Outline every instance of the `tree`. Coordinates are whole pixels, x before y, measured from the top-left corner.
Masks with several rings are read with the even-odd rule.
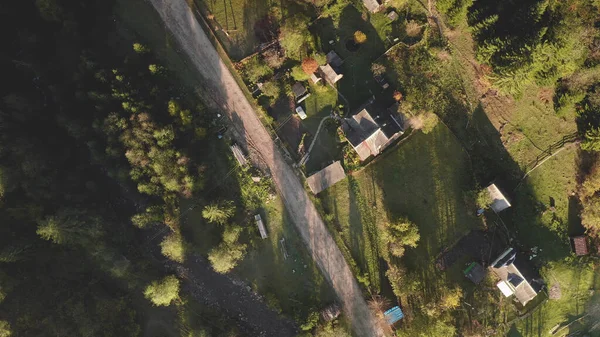
[[[586,131],[585,133],[585,137],[582,143],[581,142],[581,147],[583,150],[590,151],[600,151],[600,127],[595,127],[597,128],[592,128]]]
[[[308,58],[304,58],[302,61],[302,68],[305,73],[309,76],[315,72],[318,69],[319,65],[315,59],[310,57]]]
[[[280,93],[280,87],[278,82],[274,81],[268,81],[263,84],[263,85],[261,89],[262,93],[270,97],[275,98],[279,97]]]
[[[484,188],[485,189],[481,189],[477,192],[476,199],[476,205],[481,209],[485,209],[489,207],[492,203],[493,201],[488,190]]]
[[[371,72],[372,70],[373,75],[378,76],[383,75],[386,71],[386,70],[385,66],[379,63],[373,63],[371,67]]]
[[[312,37],[309,32],[307,23],[309,20],[305,15],[297,14],[286,20],[280,31],[280,44],[285,49],[287,57],[294,59],[300,59],[302,55],[302,51],[305,50],[307,46],[311,44],[311,39]]]
[[[202,212],[203,217],[208,221],[212,223],[216,223],[220,225],[226,224],[229,219],[233,216],[235,212],[235,208],[231,202],[222,202],[220,203],[213,203],[205,207]]]
[[[310,76],[306,74],[306,73],[300,65],[298,65],[291,68],[291,76],[297,81],[305,81],[309,79],[311,77]]]
[[[149,52],[149,50],[146,46],[142,45],[144,44],[138,43],[137,42],[133,44],[133,49],[136,53],[141,54],[145,54]]]
[[[0,337],[10,337],[12,334],[10,324],[6,321],[0,320]]]
[[[131,219],[132,223],[139,228],[144,228],[151,224],[160,223],[164,222],[164,210],[159,206],[158,205],[147,207],[144,213],[135,214]]]
[[[236,226],[228,226],[223,233],[223,242],[217,247],[211,250],[208,257],[213,267],[213,269],[219,273],[226,273],[233,269],[242,258],[243,258],[246,251],[246,245],[238,243],[239,236],[241,232],[241,228]]]
[[[185,249],[182,237],[176,233],[172,233],[163,240],[160,245],[161,249],[161,253],[168,258],[176,262],[182,263],[184,261]]]
[[[358,30],[353,33],[354,42],[357,44],[362,44],[366,42],[367,41],[367,37],[366,34],[359,30]]]
[[[160,281],[154,281],[149,285],[146,288],[144,292],[145,297],[149,300],[156,306],[168,306],[175,300],[179,297],[180,282],[175,276],[171,275],[167,276]]]
[[[273,68],[269,67],[258,55],[250,58],[244,65],[244,72],[249,81],[253,83],[258,83],[262,79],[273,75]]]
[[[39,222],[36,233],[45,240],[49,240],[57,244],[76,245],[85,245],[100,237],[103,233],[99,218],[86,215],[85,212],[70,208],[62,208],[56,215],[47,217],[43,220]]]
[[[596,196],[582,200],[582,204],[583,208],[581,215],[582,224],[587,228],[591,230],[595,233],[600,234],[600,197]]]
[[[383,241],[388,247],[391,254],[397,257],[402,257],[404,254],[406,246],[414,248],[417,247],[420,236],[418,229],[414,224],[406,219],[399,219],[392,223],[388,223],[382,236]]]

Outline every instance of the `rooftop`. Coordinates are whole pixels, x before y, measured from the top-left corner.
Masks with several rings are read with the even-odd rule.
[[[473,262],[467,268],[464,272],[465,277],[466,277],[473,282],[473,283],[478,284],[485,278],[485,273],[486,275],[485,269],[479,263],[475,262]]]
[[[366,8],[371,12],[375,12],[379,9],[380,5],[377,0],[363,0],[363,3]]]
[[[492,201],[490,207],[497,213],[510,207],[511,205],[507,198],[503,194],[495,184],[490,184],[487,188],[489,194]]]
[[[589,254],[586,236],[577,236],[571,238],[573,250],[576,255],[578,256],[582,256],[587,255]]]
[[[500,282],[496,285],[503,293],[507,297],[512,294],[505,288],[509,288],[512,293],[521,304],[525,305],[535,297],[540,290],[539,285],[534,282],[535,275],[531,268],[525,263],[526,259],[518,254],[513,248],[508,248],[491,264],[490,269],[504,282]]]
[[[392,115],[384,116],[376,116],[377,121],[373,117],[365,108],[350,118],[345,118],[342,124],[342,129],[345,133],[346,137],[357,153],[362,161],[366,160],[370,155],[376,156],[384,149],[391,139],[402,131],[399,124],[394,120]]]
[[[319,67],[323,76],[329,83],[333,85],[334,84],[342,78],[343,78],[343,75],[335,71],[330,64],[327,64]]]
[[[326,56],[326,63],[331,65],[332,67],[336,68],[340,67],[343,63],[343,61],[336,52],[332,50],[333,51],[328,52]]]
[[[346,177],[344,170],[339,161],[337,161],[312,175],[307,178],[307,183],[309,187],[314,194],[317,194],[338,182]]]

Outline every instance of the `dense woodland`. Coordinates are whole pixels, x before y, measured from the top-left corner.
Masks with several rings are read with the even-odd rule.
[[[207,135],[216,127],[208,118],[207,108],[178,84],[147,47],[117,35],[112,14],[113,1],[38,0],[3,3],[0,7],[3,46],[0,57],[3,78],[0,91],[0,336],[137,336],[142,332],[146,310],[150,305],[165,306],[181,300],[179,294],[180,281],[164,270],[162,260],[183,261],[185,248],[179,229],[179,199],[196,197],[207,204],[211,199],[198,195],[213,172],[204,162],[211,145]],[[219,271],[228,271],[244,255],[243,245],[235,245],[239,230],[231,226],[223,244],[237,246],[237,250],[216,250],[211,259]],[[150,233],[158,232],[165,235],[157,254],[146,242]],[[233,204],[225,208],[225,220],[235,214],[236,208]]]

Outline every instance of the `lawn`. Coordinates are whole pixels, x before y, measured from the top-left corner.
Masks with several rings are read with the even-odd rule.
[[[381,248],[378,243],[379,225],[402,216],[407,218],[418,226],[421,236],[418,248],[408,249],[403,260],[410,272],[418,276],[426,287],[422,289],[424,295],[431,294],[439,280],[445,276],[435,268],[434,261],[443,248],[449,245],[471,229],[479,227],[481,223],[466,206],[464,191],[472,189],[474,183],[468,157],[452,134],[443,124],[439,124],[429,135],[418,132],[376,160],[365,169],[327,190],[322,196],[324,208],[335,217],[340,235],[363,273],[368,273],[374,289],[385,288],[385,283],[380,268]]]

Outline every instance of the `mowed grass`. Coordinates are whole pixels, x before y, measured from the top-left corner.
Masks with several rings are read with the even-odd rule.
[[[233,274],[249,282],[254,290],[265,297],[266,303],[273,306],[278,310],[299,322],[304,322],[310,312],[319,310],[334,301],[334,293],[321,274],[317,266],[312,259],[284,208],[281,200],[276,198],[264,206],[262,213],[268,233],[268,239],[261,240],[256,229],[256,239],[246,258],[234,269]]]
[[[599,279],[598,269],[594,270],[594,264],[591,259],[585,258],[581,259],[570,259],[550,264],[542,270],[542,275],[550,287],[557,284],[561,291],[561,298],[556,300],[549,300],[540,305],[531,316],[517,322],[512,326],[508,336],[513,337],[527,337],[552,336],[550,331],[558,325],[564,326],[584,316],[587,308],[592,298],[594,288]],[[574,324],[561,331],[557,336],[563,336],[567,333],[573,333],[584,329],[598,322],[593,320],[598,318],[598,312],[596,316],[581,320],[578,324]],[[600,336],[600,331],[596,331],[592,336]]]
[[[379,267],[383,247],[379,246],[378,239],[382,225],[399,217],[406,217],[420,228],[421,239],[416,249],[408,249],[403,260],[410,272],[417,274],[420,279],[425,294],[434,292],[439,280],[445,276],[435,268],[434,261],[440,252],[470,230],[479,227],[481,223],[467,208],[463,191],[471,189],[473,182],[471,170],[467,155],[451,133],[442,123],[428,134],[416,132],[408,139],[375,161],[362,171],[327,190],[322,197],[326,210],[334,215],[337,220],[340,234],[363,272],[369,273],[372,285],[382,284]]]

